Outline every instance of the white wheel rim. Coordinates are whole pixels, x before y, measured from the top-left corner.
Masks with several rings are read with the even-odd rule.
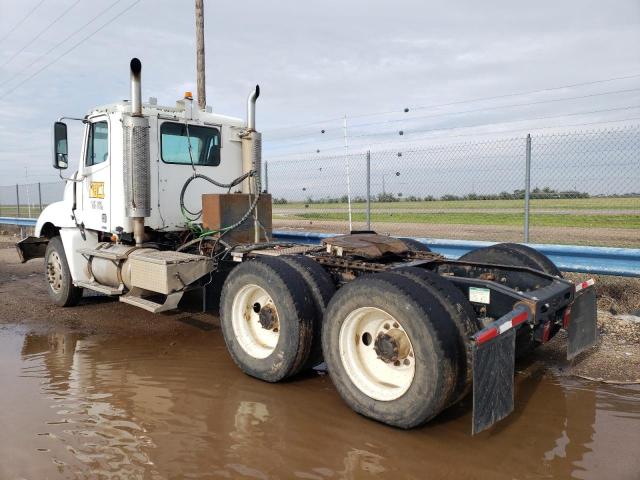
[[[52,251],[48,257],[46,266],[47,270],[47,279],[50,287],[54,292],[58,293],[62,288],[62,265],[61,260],[56,251]]]
[[[248,284],[241,288],[234,298],[232,306],[232,326],[236,339],[245,352],[254,358],[263,359],[272,354],[279,340],[279,325],[277,311],[269,294],[262,288],[253,284]],[[273,328],[265,328],[260,322],[260,311],[266,307],[274,312],[276,321]]]
[[[339,335],[339,347],[342,364],[347,374],[356,387],[363,393],[376,400],[385,401],[391,401],[400,397],[408,390],[412,383],[415,375],[415,359],[412,346],[408,335],[402,325],[390,314],[378,308],[372,307],[362,307],[351,312],[344,321],[341,327]],[[379,335],[389,334],[392,329],[395,335],[401,335],[404,346],[405,353],[395,361],[385,361],[379,357],[374,347],[375,341]]]

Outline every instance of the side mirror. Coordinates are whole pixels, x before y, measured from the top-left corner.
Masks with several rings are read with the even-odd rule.
[[[68,153],[67,130],[67,125],[62,122],[54,122],[54,153],[53,164],[54,168],[62,170],[68,168]]]

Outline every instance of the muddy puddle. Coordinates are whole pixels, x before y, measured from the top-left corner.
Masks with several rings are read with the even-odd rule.
[[[360,478],[564,478],[640,479],[640,389],[545,378],[530,366],[517,377],[516,412],[495,428],[476,437],[470,437],[470,407],[467,401],[453,408],[428,425],[415,431],[399,431],[357,416],[342,403],[326,375],[314,373],[286,384],[270,385],[246,377],[231,363],[218,330],[179,337],[60,334],[36,334],[20,326],[0,326],[0,479],[87,478],[286,478],[315,479]]]

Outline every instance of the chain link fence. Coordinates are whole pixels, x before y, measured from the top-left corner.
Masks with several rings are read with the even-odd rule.
[[[308,155],[288,160],[266,160],[266,182],[274,200],[274,228],[329,232],[370,229],[395,235],[456,239],[640,247],[640,126],[563,134],[524,137],[333,156]]]
[[[0,186],[0,217],[37,218],[41,211],[49,204],[58,201],[62,199],[65,184],[62,180],[57,182],[39,183],[19,184]]]

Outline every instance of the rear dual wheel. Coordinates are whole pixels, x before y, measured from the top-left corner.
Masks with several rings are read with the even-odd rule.
[[[221,324],[226,346],[236,364],[248,375],[270,382],[281,381],[303,370],[318,365],[322,360],[320,337],[322,314],[334,287],[328,274],[312,260],[305,257],[262,257],[244,263],[234,268],[225,282],[221,296]]]
[[[400,273],[381,273],[361,277],[341,288],[332,299],[326,311],[322,340],[325,359],[333,382],[340,395],[352,409],[363,415],[393,426],[410,429],[427,421],[449,406],[459,393],[460,364],[465,361],[458,330],[453,320],[436,295],[415,279]]]

